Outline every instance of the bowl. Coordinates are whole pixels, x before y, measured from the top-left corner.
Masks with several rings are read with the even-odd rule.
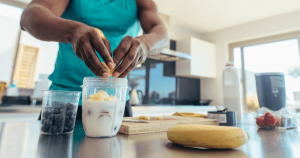
[[[293,114],[289,112],[286,108],[283,108],[277,111],[273,111],[267,108],[263,107],[261,109],[260,107],[254,115],[254,119],[256,127],[257,128],[269,130],[284,129],[297,128],[298,126],[299,118],[298,114]]]

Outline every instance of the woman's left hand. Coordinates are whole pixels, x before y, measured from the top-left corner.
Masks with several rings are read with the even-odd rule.
[[[122,63],[114,70],[113,77],[124,78],[129,74],[131,70],[137,66],[137,65],[142,63],[146,60],[148,52],[149,52],[149,46],[147,49],[147,46],[142,41],[140,37],[142,36],[140,36],[135,38],[130,36],[126,36],[120,43],[118,47],[113,51],[113,60],[116,65],[122,61]]]

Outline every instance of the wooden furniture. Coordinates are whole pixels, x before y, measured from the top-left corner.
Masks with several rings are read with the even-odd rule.
[[[201,118],[192,118],[176,116],[163,116],[163,120],[159,120],[147,121],[149,123],[140,123],[126,122],[122,122],[122,124],[120,128],[119,133],[126,134],[140,134],[144,133],[163,132],[168,130],[172,127],[179,124],[192,124],[211,125],[219,125],[218,120]],[[130,120],[138,120],[138,117],[126,117],[123,119]]]
[[[4,91],[6,84],[5,82],[0,82],[0,102],[1,104],[2,96],[4,94],[2,94]]]

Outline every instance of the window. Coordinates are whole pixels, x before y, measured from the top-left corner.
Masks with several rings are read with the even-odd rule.
[[[259,108],[259,104],[256,90],[255,73],[270,72],[282,72],[285,74],[285,78],[287,101],[287,106],[291,106],[298,100],[297,94],[300,93],[300,69],[299,46],[300,32],[287,34],[275,36],[233,44],[230,45],[230,59],[234,61],[235,66],[238,70],[243,90],[243,98],[246,110],[254,110]]]
[[[40,48],[27,45],[20,45],[19,48],[17,59],[15,65],[14,73],[13,76],[13,80],[16,81],[19,88],[24,88],[33,89],[34,87],[34,81],[37,63],[39,53],[39,49]]]

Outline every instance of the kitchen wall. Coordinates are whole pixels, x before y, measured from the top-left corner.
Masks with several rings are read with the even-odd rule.
[[[201,79],[201,99],[213,99],[212,105],[222,105],[222,72],[225,66],[225,64],[229,59],[228,44],[233,43],[240,41],[252,39],[274,35],[279,34],[300,30],[300,11],[299,11],[289,13],[264,19],[225,29],[209,33],[199,35],[202,40],[206,40],[216,44],[217,69],[217,75],[216,79]]]
[[[193,31],[183,27],[170,24],[170,32],[169,30],[170,34],[170,39],[176,40],[176,41],[188,38],[189,37],[193,37],[200,38],[201,36],[201,34],[197,32]]]
[[[2,81],[6,82],[10,82],[13,66],[13,57],[18,36],[19,32],[19,24],[18,26],[19,21],[16,19],[0,16],[0,21],[5,22],[5,25],[0,25],[0,36],[1,34],[0,41],[0,82]]]
[[[38,47],[40,48],[40,52],[39,54],[36,72],[35,76],[35,80],[37,80],[40,73],[41,74],[46,74],[50,75],[53,72],[57,55],[58,51],[58,43],[56,42],[49,42],[41,41],[35,38],[28,33],[23,31],[21,36],[20,43]]]

